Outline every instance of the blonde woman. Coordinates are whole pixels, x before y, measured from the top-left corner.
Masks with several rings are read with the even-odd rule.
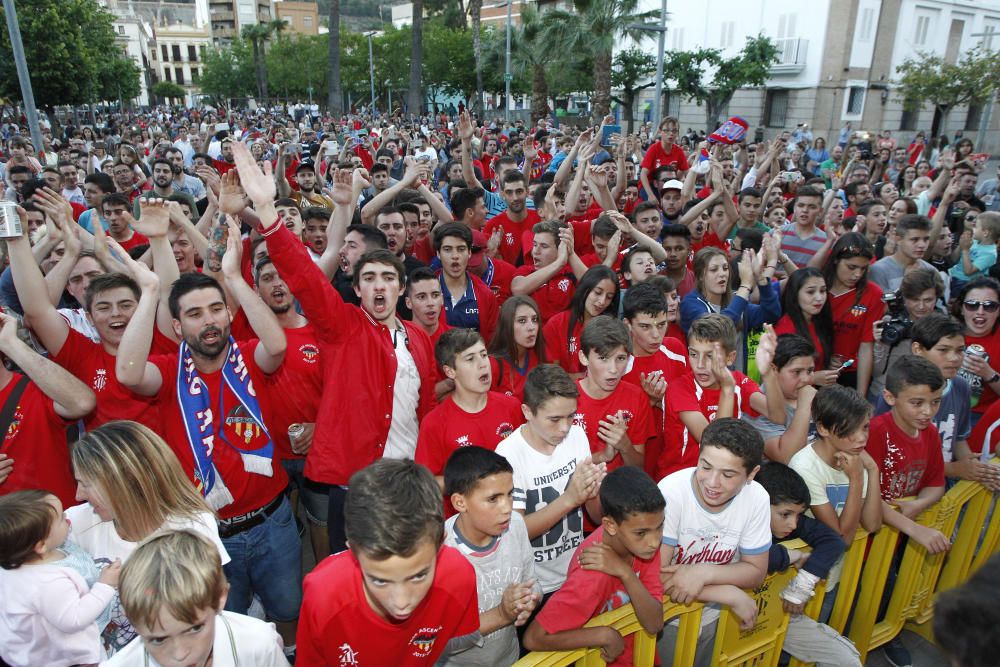
[[[124,563],[142,541],[161,529],[188,529],[204,535],[216,545],[222,565],[230,559],[219,538],[215,516],[183,471],[175,455],[159,436],[144,426],[130,421],[111,421],[89,432],[73,446],[71,458],[78,487],[76,498],[84,503],[65,511],[72,527],[69,540],[81,546],[101,567],[119,559]],[[112,618],[103,635],[106,646],[112,653],[127,644],[135,634],[116,601],[112,605]]]

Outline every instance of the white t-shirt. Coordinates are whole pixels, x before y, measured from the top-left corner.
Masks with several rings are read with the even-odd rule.
[[[578,464],[591,455],[590,447],[585,431],[574,423],[567,435],[550,456],[537,451],[523,438],[522,431],[528,426],[522,426],[497,445],[496,452],[507,459],[512,466],[514,487],[513,508],[527,515],[537,511],[552,503],[564,493]],[[564,583],[573,553],[583,540],[583,508],[577,507],[552,526],[547,532],[531,541],[538,580],[544,594],[558,589]]]
[[[288,667],[288,662],[284,655],[282,641],[273,624],[231,612],[223,611],[216,616],[215,633],[212,656],[212,667],[231,667],[242,666],[265,667]],[[100,663],[100,667],[138,667],[147,664],[151,667],[161,667],[150,655],[148,661],[142,638],[138,637],[108,660]]]
[[[410,459],[414,457],[419,431],[419,424],[417,418],[421,379],[413,357],[409,350],[407,335],[402,331],[393,332],[397,364],[393,394],[392,418],[383,456],[387,458]]]
[[[839,517],[845,507],[849,491],[849,478],[847,474],[834,468],[821,459],[811,443],[795,454],[788,465],[803,478],[810,493],[810,504],[816,506],[829,503]],[[845,557],[841,556],[831,569],[827,577],[827,590],[831,589],[839,583]],[[868,487],[868,471],[863,470],[862,499],[866,498]],[[810,509],[807,514],[814,517]]]
[[[662,543],[675,548],[670,564],[696,564],[703,563],[721,565],[738,562],[741,556],[767,553],[771,545],[770,516],[770,501],[767,493],[761,485],[753,481],[744,486],[720,511],[711,511],[701,503],[694,488],[696,468],[688,468],[671,474],[659,482],[658,486],[666,501]]]

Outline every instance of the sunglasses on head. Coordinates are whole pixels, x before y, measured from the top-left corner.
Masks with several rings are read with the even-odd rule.
[[[1000,308],[1000,303],[993,301],[986,301],[964,300],[963,305],[964,309],[971,312],[975,312],[981,308],[984,312],[991,313],[997,312]]]

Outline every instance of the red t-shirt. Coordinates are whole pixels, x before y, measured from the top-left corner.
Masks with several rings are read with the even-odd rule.
[[[306,457],[292,452],[287,428],[294,423],[316,423],[323,385],[323,378],[320,351],[312,324],[297,328],[285,328],[287,343],[285,358],[276,372],[270,376],[264,376],[262,407],[264,418],[275,445],[275,457],[282,459]]]
[[[132,236],[126,241],[118,243],[124,250],[128,251],[135,247],[149,244],[149,239],[141,234],[133,231]]]
[[[819,339],[814,322],[810,321],[807,325],[810,336],[810,341],[813,345],[816,351],[814,355],[817,370],[826,369],[829,359]],[[785,314],[774,324],[774,331],[776,335],[789,334],[801,335],[796,328],[789,315]]]
[[[693,372],[689,371],[671,384],[666,397],[664,436],[664,449],[659,459],[655,479],[661,479],[673,472],[697,465],[699,454],[699,444],[689,432],[680,416],[682,412],[700,412],[711,423],[716,417],[721,389],[706,389],[697,384]],[[734,417],[739,418],[745,413],[752,417],[759,416],[749,403],[751,395],[760,391],[758,385],[750,378],[738,371],[731,371],[736,383]]]
[[[391,622],[378,614],[367,600],[360,566],[353,552],[347,549],[320,562],[303,581],[303,600],[296,638],[296,664],[305,667],[324,667],[328,665],[390,665],[394,667],[433,666],[450,640],[476,632],[479,627],[476,575],[472,565],[455,549],[443,545],[438,552],[432,586],[410,617],[403,622]]]
[[[530,231],[537,222],[542,220],[535,210],[526,209],[527,214],[524,220],[520,222],[514,222],[509,218],[507,210],[492,218],[486,223],[484,234],[489,238],[497,228],[502,229],[501,242],[498,251],[501,258],[507,262],[516,265],[523,263],[523,252],[530,254],[530,245],[526,250],[522,248],[521,241],[525,230]]]
[[[115,372],[116,357],[108,353],[101,343],[95,343],[75,330],[70,329],[67,338],[60,350],[52,359],[90,387],[96,393],[97,408],[83,420],[88,431],[110,421],[119,420],[129,420],[139,422],[158,433],[162,433],[163,425],[158,407],[152,397],[139,396],[119,383]]]
[[[689,166],[686,155],[681,147],[673,143],[669,152],[664,149],[661,141],[656,141],[647,150],[641,163],[640,169],[647,169],[650,173],[660,166],[675,165],[679,172],[684,172],[688,170]]]
[[[492,450],[524,422],[520,400],[498,392],[489,392],[485,408],[477,413],[466,412],[449,397],[429,413],[421,423],[414,459],[418,463],[426,466],[436,475],[442,475],[448,458],[459,447],[476,446]]]
[[[728,254],[728,248],[727,243],[721,240],[713,230],[706,230],[700,241],[691,240],[691,251],[690,256],[693,262],[694,255],[701,249],[707,247],[715,247],[720,249]]]
[[[575,291],[576,278],[569,266],[565,266],[547,282],[540,286],[530,295],[538,305],[542,322],[545,323],[557,314],[568,307]],[[516,269],[515,276],[527,276],[535,272],[535,267],[526,265]]]
[[[981,337],[966,335],[965,340],[967,347],[974,344],[982,346],[989,356],[989,362],[991,367],[996,368],[1000,367],[1000,333],[995,332],[992,334]],[[997,395],[987,383],[983,382],[981,395],[976,406],[972,408],[972,412],[983,413],[997,400]]]
[[[668,384],[667,391],[669,392],[670,383],[687,372],[687,350],[685,345],[675,338],[667,337],[662,342],[660,349],[651,355],[630,358],[626,373],[622,380],[637,386],[648,397],[641,385],[643,375],[648,375],[652,372],[659,371]],[[665,397],[656,405],[651,405],[656,434],[647,444],[645,455],[645,469],[655,480],[656,465],[663,449],[663,441],[665,422]]]
[[[72,422],[65,420],[55,412],[54,403],[32,381],[25,388],[14,411],[12,420],[0,445],[0,451],[15,462],[8,478],[0,485],[0,496],[26,489],[43,489],[56,495],[66,508],[75,505],[76,484],[70,461],[70,451],[67,441],[66,428]],[[0,391],[0,407],[4,406],[15,386],[22,376],[14,372],[6,385]]]
[[[593,617],[619,608],[631,602],[630,598],[619,578],[596,570],[585,570],[580,565],[578,557],[573,557],[570,563],[565,583],[547,602],[536,618],[541,627],[550,634],[581,628]],[[660,565],[660,554],[658,549],[650,560],[632,557],[631,568],[648,592],[658,601],[662,601],[663,591],[659,573]],[[632,665],[633,636],[629,635],[624,638],[624,652],[610,665],[623,666]],[[586,548],[595,544],[603,543],[603,527],[600,527],[585,539],[576,552],[577,556]]]
[[[266,505],[282,492],[287,484],[287,478],[276,447],[270,477],[246,471],[239,451],[226,443],[237,442],[245,449],[258,449],[267,443],[267,434],[254,424],[233,393],[226,388],[221,399],[222,411],[225,415],[223,429],[219,429],[219,421],[215,420],[216,436],[212,457],[214,465],[234,498],[233,502],[218,510],[219,517],[225,519],[250,512]],[[194,480],[194,456],[185,428],[178,399],[178,353],[152,356],[150,360],[161,372],[162,384],[157,396],[164,419],[158,430],[174,452],[188,476]],[[254,360],[254,353],[258,340],[238,343],[249,374],[252,388],[265,388],[268,382]],[[213,373],[201,373],[200,377],[205,386],[214,414],[220,404],[220,388],[223,383],[221,370]],[[258,391],[258,400],[266,404]]]
[[[671,322],[668,326],[666,333],[666,338],[673,338],[680,342],[683,345],[685,350],[687,349],[686,342],[686,334],[678,322]]]
[[[874,343],[873,324],[884,316],[885,306],[881,301],[882,291],[878,285],[868,282],[856,305],[855,302],[856,290],[852,289],[840,295],[829,294],[831,304],[833,323],[833,354],[848,359],[857,359],[860,343]]]
[[[527,367],[522,374],[506,357],[490,356],[492,379],[491,390],[515,397],[519,400],[523,398],[523,389],[527,374],[539,364],[538,357],[531,350],[527,354]]]
[[[546,343],[546,350],[551,362],[556,363],[569,373],[581,373],[585,370],[579,359],[579,343],[583,325],[581,318],[575,324],[571,333],[569,329],[570,311],[562,311],[551,318],[543,327],[543,333]]]
[[[645,446],[649,440],[656,436],[656,428],[648,397],[644,390],[630,383],[621,381],[610,395],[602,399],[596,399],[587,394],[580,379],[577,383],[579,394],[574,423],[582,428],[587,435],[592,454],[602,452],[606,449],[606,443],[598,436],[599,422],[620,413],[627,423],[627,435],[634,446]],[[625,465],[619,452],[607,463],[608,471]]]
[[[971,451],[978,454],[982,453],[985,445],[987,453],[994,454],[997,450],[997,446],[1000,441],[1000,402],[994,401],[990,408],[980,418],[968,437],[968,443]]]
[[[496,297],[498,306],[502,306],[503,302],[512,295],[511,284],[516,272],[516,268],[510,263],[498,258],[494,258],[490,260],[492,270],[488,267],[481,279],[488,284]]]
[[[896,424],[891,411],[872,418],[866,449],[878,466],[880,473],[880,487],[883,500],[890,501],[905,497],[917,495],[922,488],[944,486],[944,465],[939,434],[933,423],[914,437],[909,436]]]

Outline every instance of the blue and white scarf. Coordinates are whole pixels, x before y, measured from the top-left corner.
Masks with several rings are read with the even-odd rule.
[[[273,475],[272,467],[274,450],[273,443],[264,423],[251,378],[242,354],[234,339],[230,336],[226,361],[222,368],[223,385],[219,393],[218,414],[214,413],[205,383],[199,375],[187,344],[183,341],[179,347],[177,394],[185,429],[195,461],[195,481],[200,492],[214,510],[233,502],[234,498],[222,479],[212,460],[217,435],[227,445],[239,451],[246,471],[269,477]],[[255,423],[268,437],[266,446],[253,450],[239,448],[223,436],[222,431],[226,416],[223,399],[227,387],[236,397]]]

